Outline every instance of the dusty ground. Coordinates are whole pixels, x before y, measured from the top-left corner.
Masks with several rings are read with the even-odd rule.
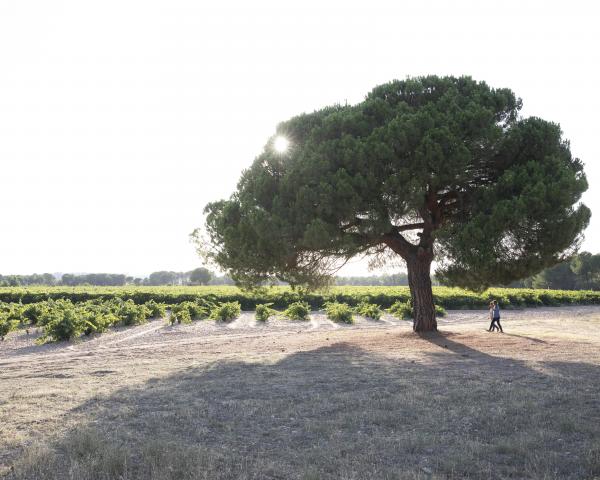
[[[410,323],[387,317],[378,322],[359,319],[355,326],[340,326],[315,313],[309,323],[273,320],[258,326],[250,313],[225,326],[206,321],[171,327],[158,320],[139,327],[118,330],[74,344],[34,345],[35,334],[13,333],[0,345],[0,474],[9,478],[56,479],[337,478],[600,478],[600,307],[562,307],[502,312],[505,334],[487,333],[486,311],[452,312],[440,322],[440,334],[418,337],[411,332]]]

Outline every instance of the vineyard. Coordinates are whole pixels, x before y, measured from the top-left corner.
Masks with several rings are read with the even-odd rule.
[[[12,330],[40,327],[44,330],[37,343],[67,340],[94,333],[101,333],[114,326],[129,326],[143,324],[151,318],[164,318],[170,323],[190,323],[196,320],[209,319],[226,322],[237,318],[243,310],[249,311],[256,310],[256,319],[263,322],[273,315],[280,314],[292,320],[306,320],[311,310],[323,309],[331,320],[343,323],[353,323],[353,314],[378,320],[383,309],[400,318],[409,318],[411,314],[410,293],[407,287],[337,287],[321,292],[304,292],[284,287],[274,287],[248,292],[232,287],[138,287],[134,288],[112,287],[28,287],[28,288],[0,288],[0,335],[2,339]],[[437,316],[445,316],[445,309],[484,309],[491,299],[496,299],[504,309],[538,306],[600,304],[600,292],[521,289],[492,289],[479,294],[454,288],[438,287],[434,289]]]
[[[305,301],[314,309],[320,308],[327,302],[336,301],[356,305],[365,301],[376,304],[386,308],[398,301],[406,301],[410,298],[409,287],[374,287],[354,286],[334,287],[328,290],[308,293],[293,290],[288,287],[272,287],[248,292],[229,286],[187,287],[33,287],[24,288],[16,287],[0,287],[0,302],[29,304],[49,300],[62,299],[77,303],[93,300],[111,300],[115,299],[130,300],[137,304],[153,301],[170,305],[202,299],[214,302],[239,302],[243,310],[253,310],[258,304],[273,303],[274,308],[287,308],[292,302]],[[493,288],[481,293],[477,293],[457,288],[433,287],[435,303],[449,309],[475,309],[486,308],[491,299],[497,299],[504,308],[532,306],[553,306],[587,304],[600,304],[600,291],[582,290],[558,290]]]

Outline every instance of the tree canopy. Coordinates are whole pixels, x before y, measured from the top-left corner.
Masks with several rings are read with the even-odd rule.
[[[189,283],[197,285],[207,285],[213,277],[212,272],[206,268],[200,267],[189,272]]]
[[[282,122],[259,156],[243,174],[234,194],[228,199],[206,205],[206,236],[201,247],[206,255],[228,271],[241,286],[251,286],[275,277],[291,283],[316,287],[327,283],[340,263],[358,255],[374,256],[383,261],[392,254],[403,258],[416,283],[425,282],[419,290],[428,289],[429,264],[436,257],[439,267],[435,274],[445,283],[481,290],[490,284],[507,283],[528,276],[562,260],[576,249],[590,217],[590,210],[578,201],[588,186],[581,161],[573,157],[558,125],[536,117],[520,118],[521,101],[510,89],[494,89],[469,77],[444,77],[430,76],[392,82],[376,87],[357,105],[335,105]],[[289,140],[289,149],[282,153],[272,147],[279,135]]]

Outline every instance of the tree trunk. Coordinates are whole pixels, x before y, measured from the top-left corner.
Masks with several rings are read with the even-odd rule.
[[[414,319],[413,328],[415,332],[437,331],[437,327],[430,274],[431,258],[427,256],[416,257],[407,261],[408,277],[409,286],[411,294]]]

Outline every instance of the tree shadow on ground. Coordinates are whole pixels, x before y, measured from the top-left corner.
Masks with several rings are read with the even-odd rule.
[[[209,478],[229,479],[414,478],[590,478],[600,473],[600,446],[597,429],[600,418],[597,394],[600,372],[597,366],[583,363],[542,362],[538,370],[518,360],[493,356],[462,344],[451,335],[399,336],[397,341],[430,342],[440,349],[415,360],[382,356],[345,343],[289,355],[274,363],[223,361],[188,368],[168,377],[151,379],[140,387],[123,388],[108,396],[94,398],[67,414],[81,423],[44,446],[32,447],[25,453],[9,479],[186,479]]]
[[[503,335],[511,337],[521,338],[526,339],[534,343],[546,344],[549,343],[545,341],[537,338],[517,334],[509,333],[504,332]]]

